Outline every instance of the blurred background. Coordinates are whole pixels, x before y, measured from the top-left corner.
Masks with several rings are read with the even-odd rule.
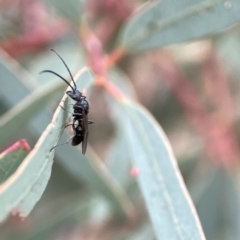
[[[113,58],[114,54],[110,54],[114,67],[109,76],[122,84],[130,96],[137,100],[149,110],[167,134],[186,184],[197,210],[207,239],[230,240],[240,239],[239,221],[240,217],[239,186],[239,116],[240,84],[239,80],[240,68],[240,30],[238,24],[224,31],[193,42],[171,45],[158,49],[126,54],[114,62]],[[0,87],[6,80],[1,73],[2,66],[6,67],[19,77],[19,83],[0,90],[0,114],[4,114],[31,92],[51,82],[60,80],[50,75],[38,75],[41,70],[50,69],[69,79],[68,73],[58,58],[49,50],[53,47],[63,58],[74,75],[84,66],[89,65],[94,71],[99,52],[103,55],[115,52],[119,32],[130,16],[143,5],[146,1],[134,0],[130,1],[98,0],[81,1],[77,0],[64,1],[48,0],[0,0],[0,80]],[[144,206],[144,202],[134,177],[134,169],[128,155],[123,154],[116,156],[116,148],[124,149],[124,144],[115,125],[113,113],[108,105],[102,88],[94,87],[91,92],[89,118],[95,122],[90,128],[89,144],[103,162],[117,175],[118,166],[117,161],[121,161],[121,176],[115,176],[126,191],[137,210],[137,216],[124,221],[113,215],[109,205],[104,196],[92,190],[83,182],[75,177],[56,156],[50,181],[42,197],[30,215],[25,220],[12,216],[0,226],[0,240],[31,240],[44,239],[48,240],[75,239],[153,240],[154,234]],[[15,136],[0,146],[1,151],[21,138],[25,138],[32,148],[48,124],[62,96],[62,93],[50,101],[47,108],[50,117],[44,120],[42,112],[31,120],[31,124],[19,129]],[[84,32],[86,21],[102,47],[90,50]],[[71,145],[62,148],[71,155]],[[42,122],[36,128],[36,121]],[[84,23],[80,25],[80,18]]]

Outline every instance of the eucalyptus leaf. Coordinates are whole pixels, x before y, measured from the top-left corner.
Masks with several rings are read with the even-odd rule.
[[[7,141],[19,131],[23,127],[28,124],[32,117],[36,115],[39,111],[43,109],[45,105],[49,104],[50,100],[55,98],[57,94],[62,93],[65,87],[66,89],[66,85],[63,81],[59,81],[56,83],[52,82],[52,83],[47,84],[43,87],[33,92],[11,109],[0,118],[0,145]]]
[[[63,146],[56,149],[56,158],[61,165],[78,180],[85,183],[88,188],[104,195],[110,202],[117,214],[127,217],[131,215],[133,210],[133,207],[126,194],[122,188],[115,181],[104,165],[100,161],[93,152],[92,157],[87,157],[82,155],[80,148],[68,146]],[[4,99],[5,105],[10,108],[20,101],[30,93],[29,85],[24,84],[24,80],[29,78],[19,66],[16,68],[17,63],[2,54],[0,56],[0,75],[6,80],[1,82],[0,94],[0,98]],[[44,109],[36,117],[32,119],[28,126],[29,133],[33,136],[38,137],[44,130],[47,125],[51,120],[51,115],[48,111]],[[81,91],[83,88],[88,89],[93,83],[93,77],[91,73],[88,69],[79,71],[75,77],[77,88]],[[62,135],[61,142],[65,142],[69,137],[65,130]],[[27,83],[32,83],[35,81],[28,81]],[[72,108],[67,110],[72,111]]]
[[[76,147],[71,150],[74,153],[78,152],[79,158],[71,158],[70,162],[70,156],[65,153],[63,147],[57,150],[62,153],[62,157],[60,161],[63,166],[77,179],[84,182],[88,188],[102,195],[110,202],[112,209],[118,217],[123,218],[128,218],[133,216],[133,206],[127,195],[125,191],[113,177],[106,167],[89,146],[88,148],[86,156],[82,155],[80,147]]]
[[[222,36],[216,39],[215,44],[216,42],[216,47],[220,56],[224,63],[224,67],[227,71],[229,74],[238,76],[240,72],[239,65],[240,67],[240,57],[238,53],[239,53],[240,49],[240,38],[238,34],[229,32],[229,34]]]
[[[240,219],[239,212],[240,208],[239,201],[240,203],[239,186],[239,181],[238,179],[239,171],[235,172],[227,172],[223,169],[219,168],[215,168],[215,172],[212,178],[204,192],[199,199],[196,205],[207,239],[217,240],[221,238],[232,240],[238,239],[240,235],[239,227]],[[234,174],[236,178],[234,180]]]
[[[240,4],[239,0],[233,0],[229,1],[221,0],[211,0],[207,1],[203,0],[180,0],[182,1],[174,0],[161,0],[163,1],[158,1],[148,4],[139,11],[125,24],[119,37],[118,46],[126,48],[129,51],[133,52],[141,50],[147,50],[160,47],[171,44],[196,40],[224,30],[228,27],[240,21]]]
[[[130,171],[131,165],[129,151],[126,151],[127,147],[127,143],[124,137],[121,133],[118,133],[110,146],[108,151],[107,154],[105,162],[108,169],[111,173],[114,178],[122,185],[126,184],[130,176]]]
[[[44,217],[34,221],[33,224],[27,233],[23,234],[23,236],[20,236],[15,233],[11,234],[11,239],[15,239],[22,240],[27,240],[48,239],[56,230],[56,228],[60,228],[67,224],[67,223],[72,222],[78,223],[81,219],[83,222],[88,214],[89,210],[93,207],[89,200],[90,198],[89,193],[84,196],[78,192],[74,192],[59,199],[55,199],[51,204],[52,209],[45,209],[44,213]]]
[[[156,239],[154,235],[154,232],[151,225],[148,223],[146,224],[145,224],[137,229],[134,234],[127,239],[129,240],[154,240]]]
[[[220,216],[221,218],[221,210],[222,204],[221,206],[221,201],[218,201],[220,196],[221,186],[223,182],[222,176],[221,175],[219,171],[215,171],[213,176],[212,176],[211,180],[208,184],[203,193],[196,203],[196,207],[200,218],[202,223],[203,228],[206,235],[207,239],[218,239],[219,233],[218,234],[219,224],[218,220]]]
[[[119,112],[119,118],[122,118],[123,126],[123,130],[129,143],[129,148],[135,165],[139,170],[139,174],[138,179],[141,190],[144,197],[157,239],[205,239],[199,220],[194,207],[184,184],[168,141],[165,135],[157,123],[145,109],[139,105],[128,101],[124,101],[117,104]]]
[[[122,187],[117,183],[105,166],[90,147],[88,147],[87,156],[82,155],[80,147],[71,147],[71,153],[67,152],[63,146],[55,149],[62,157],[58,159],[64,167],[76,178],[85,182],[88,187],[97,192],[101,194],[106,198],[107,198],[113,207],[114,211],[121,217],[128,218],[133,214],[133,206],[128,198],[126,193]],[[78,75],[80,76],[75,76],[76,81],[77,89],[88,89],[93,83],[93,77],[90,71],[85,67]],[[66,108],[70,118],[70,113],[72,110],[72,104],[76,103],[71,99],[69,99],[69,104]],[[69,155],[77,156],[73,158]]]
[[[9,177],[13,174],[22,162],[29,152],[30,150],[30,148],[26,141],[23,139],[22,139],[7,149],[2,153],[0,155],[0,184],[1,184]]]
[[[67,118],[67,114],[59,107],[54,116],[52,121],[39,139],[33,150],[30,153],[23,161],[15,173],[5,182],[0,187],[0,203],[1,207],[0,212],[0,221],[4,220],[10,213],[14,214],[14,212],[22,217],[27,216],[40,198],[47,184],[50,177],[53,160],[53,153],[49,151],[61,134],[62,130]],[[64,102],[64,106],[67,105],[68,99]]]
[[[125,151],[128,149],[127,142],[121,128],[116,123],[117,131],[116,135],[113,141],[108,150],[105,161],[106,165],[108,169],[117,181],[122,185],[130,184],[131,179],[130,173],[131,165],[129,151]],[[125,95],[132,99],[136,99],[136,94],[132,85],[130,81],[126,75],[119,69],[116,67],[111,69],[108,73],[111,80]],[[113,122],[119,123],[117,122],[114,106],[111,99],[107,95],[107,100],[110,105],[111,109],[110,113],[112,113]]]

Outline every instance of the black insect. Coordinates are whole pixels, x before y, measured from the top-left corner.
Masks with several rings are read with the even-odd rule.
[[[70,71],[67,65],[60,55],[54,50],[52,48],[51,51],[55,52],[57,55],[61,60],[67,69],[73,82],[74,86],[75,87],[71,86],[69,82],[61,76],[55,72],[50,70],[45,70],[39,73],[43,73],[46,72],[51,73],[59,77],[71,87],[72,91],[67,91],[66,94],[70,97],[77,102],[73,105],[73,109],[74,111],[72,114],[73,118],[73,122],[70,124],[66,125],[66,127],[71,125],[74,133],[72,137],[65,143],[54,146],[50,151],[51,151],[56,147],[62,145],[67,144],[72,140],[71,144],[73,145],[71,146],[76,146],[82,143],[82,153],[85,154],[87,148],[88,132],[88,124],[92,124],[94,122],[88,119],[89,108],[89,104],[86,98],[86,96],[83,96],[81,92],[77,90],[76,84]],[[65,110],[64,108],[62,107]]]

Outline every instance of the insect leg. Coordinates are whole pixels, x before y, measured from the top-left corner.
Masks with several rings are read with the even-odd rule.
[[[65,128],[67,128],[67,127],[72,125],[72,123],[65,125]]]
[[[50,149],[50,152],[55,148],[58,146],[64,145],[69,143],[76,135],[77,134],[75,128],[75,123],[77,120],[78,119],[73,119],[73,123],[67,124],[65,127],[65,128],[71,125],[72,125],[73,131],[74,131],[74,135],[72,136],[64,143],[56,145]]]
[[[71,136],[67,141],[67,142],[60,144],[56,145],[50,149],[50,152],[55,148],[59,146],[67,144],[73,139],[75,135]]]

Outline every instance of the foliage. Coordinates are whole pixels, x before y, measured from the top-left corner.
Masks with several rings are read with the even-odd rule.
[[[15,1],[4,1],[0,2],[0,83],[0,147],[3,152],[0,156],[0,217],[1,227],[0,240],[59,239],[107,239],[151,240],[158,239],[239,239],[239,162],[238,131],[234,130],[235,117],[234,100],[239,98],[238,74],[240,59],[235,49],[240,49],[240,37],[236,27],[240,20],[240,3],[236,0],[231,1],[211,0],[207,2],[202,0],[158,1],[142,4],[140,0],[134,3],[126,0],[117,1],[105,0],[72,1],[39,0],[21,1],[21,8]],[[64,126],[70,121],[73,101],[65,94],[68,85],[51,74],[37,75],[41,71],[47,69],[55,71],[70,81],[65,68],[61,61],[48,50],[54,48],[67,63],[73,73],[77,87],[89,100],[91,104],[89,115],[94,121],[94,125],[89,126],[90,137],[86,156],[81,154],[81,147],[62,146],[50,151],[58,142],[65,142],[73,132]],[[194,40],[199,42],[186,45],[180,43]],[[178,46],[166,46],[178,42]],[[231,79],[230,89],[226,82]],[[160,122],[167,134],[160,128]],[[140,7],[135,9],[137,3]],[[33,147],[31,151],[28,144]]]

